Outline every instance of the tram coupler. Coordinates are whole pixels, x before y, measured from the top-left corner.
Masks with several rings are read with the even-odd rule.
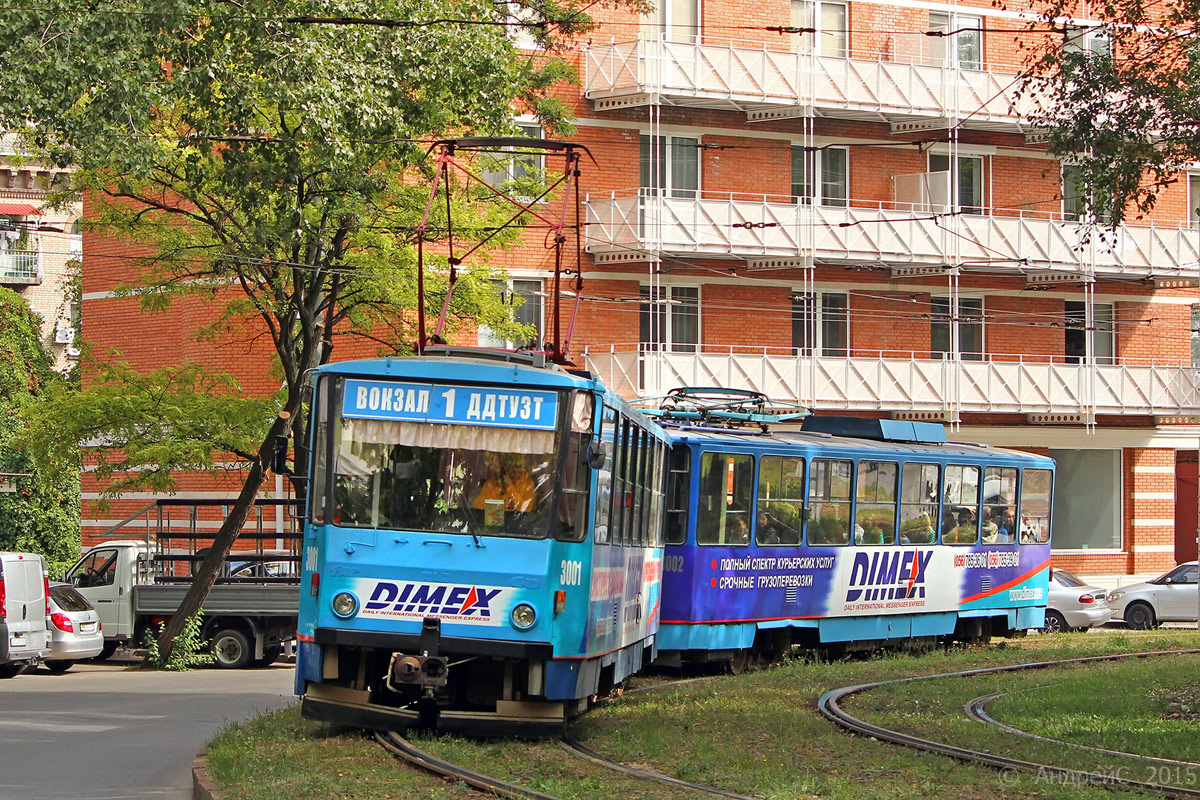
[[[440,687],[446,685],[448,677],[448,666],[445,659],[437,656],[393,653],[388,673],[388,687],[393,691],[398,691],[403,687]]]

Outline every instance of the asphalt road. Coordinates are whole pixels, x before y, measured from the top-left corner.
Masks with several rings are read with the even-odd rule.
[[[197,752],[226,724],[292,703],[293,665],[280,663],[268,669],[229,670],[203,669],[180,673],[148,672],[128,668],[136,662],[111,662],[104,664],[77,664],[64,675],[53,675],[44,669],[0,682],[0,800],[122,800],[129,799],[180,800],[191,799],[191,763]]]

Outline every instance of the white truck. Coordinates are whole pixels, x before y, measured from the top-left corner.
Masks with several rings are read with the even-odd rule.
[[[209,644],[217,666],[228,668],[269,665],[279,658],[284,644],[295,637],[299,598],[299,567],[284,556],[259,553],[231,552],[228,563],[241,570],[226,568],[203,604],[203,637]],[[191,584],[187,576],[172,576],[171,562],[196,565],[203,556],[199,553],[175,554],[165,558],[146,540],[119,539],[92,546],[63,576],[99,611],[106,645],[99,658],[109,658],[120,646],[138,646],[148,640],[176,612]]]

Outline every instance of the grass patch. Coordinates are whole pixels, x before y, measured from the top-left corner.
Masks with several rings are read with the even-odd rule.
[[[679,778],[771,800],[817,796],[847,798],[921,798],[944,795],[971,798],[1045,797],[1050,798],[1113,797],[1107,789],[1058,784],[1042,776],[1015,777],[843,733],[816,712],[815,701],[826,690],[846,685],[991,666],[1145,650],[1200,646],[1200,636],[1184,630],[1031,637],[987,648],[836,662],[792,661],[778,668],[736,676],[717,676],[667,689],[629,695],[598,707],[572,726],[574,735],[598,751],[629,764],[650,768]],[[401,766],[362,733],[304,721],[295,708],[225,729],[210,745],[210,766],[225,798],[422,798],[467,797],[470,791]],[[1073,696],[1076,703],[1054,707],[1060,715],[1076,714],[1077,736],[1094,735],[1080,721],[1084,712],[1102,715],[1123,679],[1114,668],[1093,666],[986,678],[926,681],[868,694],[850,702],[850,711],[863,718],[951,743],[983,744],[1028,760],[1110,764],[1113,759],[1081,758],[1077,749],[1024,740],[967,720],[960,709],[967,700],[993,692],[1021,690],[988,707],[991,714],[1019,728],[1049,722],[1047,698]],[[685,794],[612,772],[574,756],[558,743],[483,742],[453,737],[417,739],[423,749],[486,774],[560,797],[588,800],[617,796],[672,800]],[[1192,722],[1161,719],[1171,700],[1151,694],[1153,688],[1176,691],[1196,657],[1140,660],[1128,667],[1141,677],[1140,706],[1093,728],[1108,726],[1113,733],[1163,723],[1196,727]],[[1070,692],[1036,689],[1046,684],[1079,688]]]

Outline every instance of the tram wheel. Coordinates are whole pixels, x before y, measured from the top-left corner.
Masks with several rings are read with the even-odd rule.
[[[727,669],[730,674],[735,675],[739,675],[746,671],[750,666],[752,662],[752,653],[750,649],[741,649],[736,651],[732,657],[727,663]]]

